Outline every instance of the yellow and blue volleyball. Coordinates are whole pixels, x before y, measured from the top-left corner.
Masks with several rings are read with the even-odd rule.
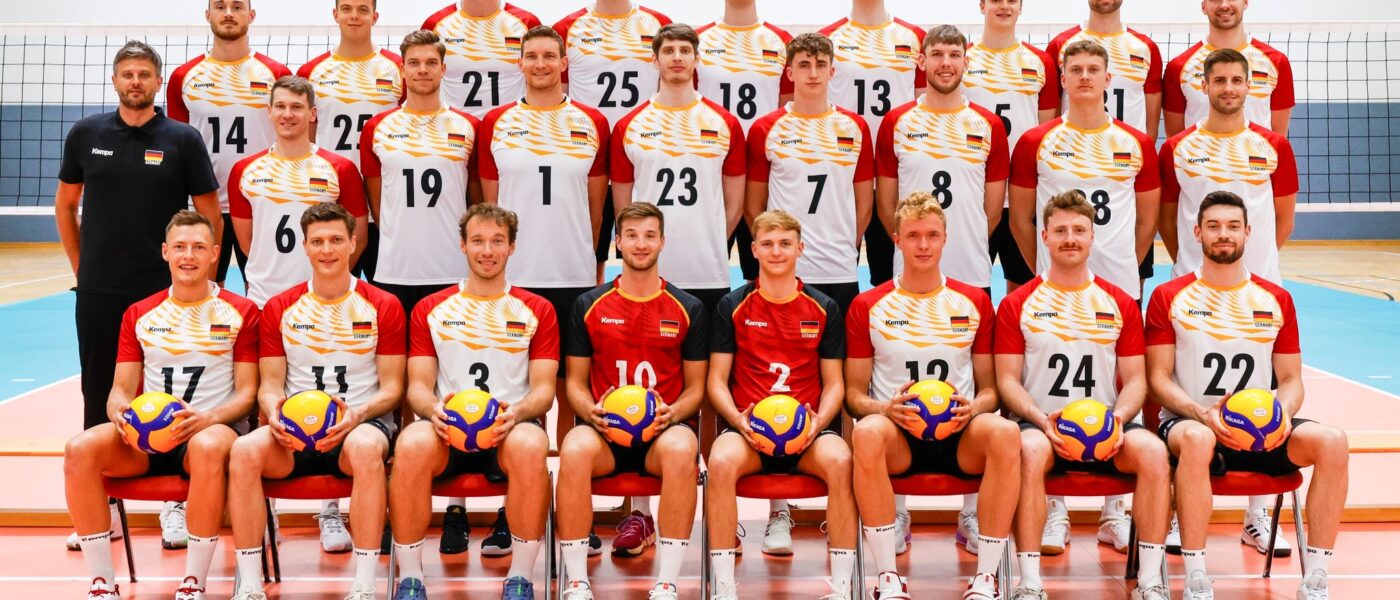
[[[1083,399],[1071,403],[1064,408],[1055,426],[1057,431],[1067,444],[1070,453],[1077,461],[1088,462],[1104,461],[1111,458],[1121,433],[1118,425],[1108,407],[1102,403],[1091,399]]]
[[[602,400],[602,407],[605,412],[605,419],[608,425],[607,436],[611,443],[624,447],[639,447],[653,440],[657,432],[656,415],[658,401],[656,394],[645,388],[635,385],[627,385],[615,389]]]
[[[919,422],[913,434],[926,441],[944,440],[955,432],[956,426],[952,422],[954,415],[952,397],[957,391],[945,381],[928,379],[917,382],[909,388],[908,393],[917,394],[917,398],[907,400],[905,404],[918,410]]]
[[[306,390],[290,395],[282,405],[278,418],[285,430],[293,439],[293,450],[300,451],[310,449],[314,450],[316,443],[327,435],[327,431],[339,420],[339,406],[328,393],[318,390]]]
[[[1286,433],[1283,421],[1287,416],[1274,394],[1266,390],[1258,389],[1246,389],[1233,394],[1224,404],[1220,412],[1221,421],[1232,437],[1242,448],[1251,451],[1268,451],[1276,448],[1284,442]]]
[[[175,448],[172,431],[173,427],[183,421],[185,417],[176,417],[175,414],[186,408],[184,403],[172,395],[161,392],[146,392],[131,400],[130,406],[123,414],[122,434],[130,445],[148,454],[157,454],[167,452]]]
[[[766,455],[778,457],[793,455],[805,446],[808,440],[813,434],[813,414],[807,407],[793,397],[785,395],[774,395],[763,399],[754,406],[749,417],[749,424],[758,443],[758,450]]]
[[[496,421],[500,408],[499,402],[489,393],[478,389],[470,389],[455,394],[446,401],[444,408],[447,418],[446,422],[449,445],[463,452],[475,452],[489,449],[495,446],[497,440],[495,435]]]

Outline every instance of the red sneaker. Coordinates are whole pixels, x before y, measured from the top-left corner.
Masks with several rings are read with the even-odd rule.
[[[630,515],[624,518],[617,527],[618,533],[613,542],[613,550],[614,554],[635,556],[643,552],[646,547],[654,543],[656,534],[653,518],[649,515],[644,515],[638,511],[633,511]]]

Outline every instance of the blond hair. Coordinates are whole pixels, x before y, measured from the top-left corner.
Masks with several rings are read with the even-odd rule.
[[[898,203],[895,213],[895,225],[896,230],[903,221],[921,219],[931,214],[937,216],[946,225],[946,216],[940,203],[934,195],[926,191],[916,191]]]
[[[800,222],[788,212],[781,210],[769,210],[762,213],[755,218],[752,225],[752,233],[755,238],[762,233],[770,230],[791,231],[796,232],[800,241],[801,237],[802,227]]]

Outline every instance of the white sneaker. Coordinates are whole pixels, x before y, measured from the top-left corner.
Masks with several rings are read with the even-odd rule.
[[[161,510],[159,519],[162,532],[162,547],[166,549],[181,549],[187,547],[189,537],[186,525],[185,505],[183,503],[165,502]]]
[[[260,589],[256,591],[240,591],[235,593],[231,600],[268,600],[264,591]]]
[[[831,592],[820,597],[819,600],[851,600],[850,591],[850,585],[846,584],[838,587],[829,577],[825,581],[830,591]]]
[[[1043,529],[1040,549],[1041,555],[1054,556],[1063,554],[1070,541],[1069,531],[1070,527],[1070,522],[1067,514],[1052,511],[1048,515]]]
[[[675,585],[661,583],[657,585],[648,592],[648,600],[678,600],[678,591]]]
[[[912,538],[911,523],[912,519],[909,511],[897,511],[895,520],[896,544],[896,554],[901,555],[908,551]]]
[[[122,531],[120,527],[120,516],[115,504],[110,504],[110,540],[115,541],[122,539]],[[69,551],[81,551],[81,548],[78,535],[75,530],[67,538],[65,544]]]
[[[1131,600],[1171,600],[1170,590],[1166,584],[1160,584],[1143,589],[1145,588],[1135,586],[1132,592]]]
[[[716,582],[715,586],[712,592],[710,600],[738,600],[737,588],[733,582]],[[567,597],[565,600],[569,600]]]
[[[348,595],[343,600],[375,600],[376,596],[376,590],[374,585],[364,586],[359,584],[355,584]]]
[[[999,589],[995,575],[984,573],[973,577],[963,595],[963,600],[1000,600]]]
[[[1197,571],[1188,575],[1186,582],[1183,588],[1183,600],[1214,600],[1213,589],[1213,582],[1208,578],[1204,572]]]
[[[788,556],[793,554],[791,531],[793,524],[789,511],[785,510],[771,512],[765,531],[762,552],[766,554],[778,556]]]
[[[198,587],[198,582],[192,577],[186,577],[182,582],[180,586],[175,593],[174,600],[204,600],[205,596],[204,590]]]
[[[1042,589],[1034,589],[1023,587],[1015,587],[1012,592],[1009,600],[1048,600],[1048,594]]]
[[[979,527],[976,513],[959,512],[957,528],[955,534],[955,542],[963,547],[965,550],[974,555],[978,554]]]
[[[104,578],[93,578],[90,587],[88,600],[120,600],[119,588],[116,584],[108,585]]]
[[[1302,581],[1298,589],[1296,595],[1297,600],[1329,600],[1329,593],[1328,588],[1327,575],[1320,571],[1315,571]]]
[[[572,581],[566,586],[561,595],[562,600],[593,600],[594,597],[589,584],[581,581]]]
[[[874,600],[907,600],[911,598],[904,583],[901,579],[897,572],[890,571],[884,572],[878,574],[876,588],[873,593]]]
[[[1261,555],[1268,552],[1269,537],[1272,525],[1272,521],[1268,510],[1261,510],[1247,513],[1241,534],[1241,540],[1242,544],[1253,546]],[[1278,535],[1275,540],[1274,557],[1285,557],[1291,554],[1291,547],[1284,536]]]
[[[1180,555],[1182,550],[1181,545],[1180,532],[1178,520],[1175,511],[1171,516],[1169,530],[1165,539],[1166,553],[1174,555]]]
[[[345,525],[344,519],[338,509],[328,507],[314,517],[319,523],[321,545],[325,553],[341,553],[350,551],[352,547],[352,542]]]
[[[1099,543],[1113,547],[1119,554],[1126,554],[1129,546],[1130,518],[1124,515],[1113,515],[1105,518],[1101,518],[1097,538]]]

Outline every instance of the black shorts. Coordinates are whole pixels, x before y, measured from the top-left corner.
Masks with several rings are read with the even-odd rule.
[[[761,465],[760,474],[774,474],[791,475],[799,473],[798,464],[805,452],[799,454],[783,456],[772,456],[760,453],[758,454]],[[817,433],[817,437],[828,435],[841,435],[840,420],[839,416],[825,429]],[[729,432],[740,433],[732,427],[725,427],[719,435]]]
[[[605,196],[598,238],[595,244],[595,258],[597,263],[601,264],[606,262],[609,257],[609,249],[615,233],[613,230],[615,222],[614,205],[611,186],[609,186]]]
[[[1102,474],[1123,474],[1132,475],[1118,469],[1114,460],[1092,462],[1065,460],[1056,453],[1054,465],[1051,470],[1051,474],[1061,474],[1069,471]],[[1138,429],[1144,429],[1143,425],[1132,421],[1122,424],[1122,435]],[[1019,424],[1021,430],[1042,430],[1033,424],[1022,420]]]
[[[746,224],[742,222],[735,228],[734,234],[728,239],[728,245],[731,251],[737,251],[742,276],[747,282],[758,278],[759,270],[758,262],[752,251],[752,235]]]
[[[957,459],[958,450],[965,428],[942,440],[930,441],[914,436],[901,428],[900,430],[910,450],[911,460],[908,468],[900,473],[891,473],[891,475],[903,475],[925,473],[944,474],[966,479],[976,479],[978,475],[966,473],[961,469]]]
[[[223,226],[223,234],[217,269],[216,280],[221,282],[225,280],[230,266],[231,259],[235,258],[241,272],[246,271],[247,256],[237,243],[230,214],[224,212],[222,216]],[[245,288],[246,286],[246,273],[245,275]]]
[[[352,269],[352,274],[368,281],[374,281],[379,245],[379,229],[376,222],[368,222],[367,240],[356,242],[363,247],[363,251],[358,261]],[[410,312],[412,307],[405,307],[405,312]]]
[[[496,447],[476,452],[465,452],[449,446],[449,458],[443,472],[437,475],[435,479],[444,479],[466,474],[479,474],[485,476],[486,480],[493,483],[498,483],[506,480],[506,476],[500,466],[498,453]],[[533,419],[528,421],[517,423],[516,427],[528,424],[540,428],[543,432],[545,428],[542,421],[538,419]]]
[[[848,283],[831,283],[821,284],[817,283],[803,284],[819,291],[835,300],[841,310],[842,321],[844,324],[844,315],[855,298],[860,292],[859,284],[855,282]]]
[[[996,260],[999,255],[1005,279],[1015,284],[1023,284],[1031,280],[1035,276],[1032,268],[1026,264],[1023,256],[1011,232],[1009,223],[1010,217],[1008,208],[1002,208],[1002,217],[989,240],[989,252],[992,259]]]
[[[615,462],[614,468],[611,474],[625,473],[648,474],[645,467],[647,456],[655,442],[655,438],[639,446],[633,447],[625,447],[610,442],[606,442]],[[693,418],[688,420],[675,423],[668,427],[683,427],[689,430],[698,437],[698,422]]]
[[[287,478],[299,477],[315,475],[330,475],[340,478],[350,478],[339,468],[339,461],[344,444],[326,452],[318,452],[311,448],[293,453],[294,466]],[[392,455],[393,444],[395,436],[391,426],[378,419],[370,419],[363,424],[372,426],[384,435],[388,444],[388,454],[385,461]]]
[[[1139,266],[1139,272],[1140,278],[1144,280],[1149,279],[1154,275],[1155,249],[1155,243],[1149,245],[1148,251],[1144,260]]]
[[[1217,444],[1209,469],[1212,476],[1222,476],[1228,471],[1243,471],[1275,476],[1285,475],[1299,471],[1301,467],[1292,463],[1287,456],[1291,437],[1275,449],[1262,452],[1236,451]],[[1187,418],[1177,417],[1163,421],[1159,426],[1158,433],[1164,443],[1173,428]],[[1313,421],[1296,417],[1290,421],[1295,430],[1299,425]],[[1170,461],[1173,468],[1177,466],[1178,458],[1172,454]]]
[[[148,467],[143,476],[147,477],[162,476],[179,476],[188,480],[189,475],[184,466],[185,459],[188,448],[188,442],[179,445],[168,452],[148,455]]]

